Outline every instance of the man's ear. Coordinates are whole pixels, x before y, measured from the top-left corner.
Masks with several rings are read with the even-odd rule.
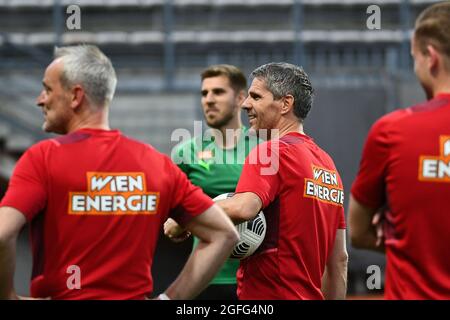
[[[427,62],[428,70],[429,68],[431,74],[435,74],[439,66],[444,63],[444,62],[441,55],[436,49],[433,45],[429,44],[426,49],[427,53],[426,52],[427,58]]]
[[[247,95],[245,91],[244,90],[240,90],[237,96],[238,106],[241,107],[245,100]]]
[[[292,110],[293,110],[294,106],[295,99],[294,98],[292,95],[287,95],[282,98],[281,114],[284,115],[288,113]]]
[[[71,92],[71,108],[75,110],[76,109],[80,106],[82,102],[85,97],[85,93],[83,88],[79,85],[76,85],[72,87]]]

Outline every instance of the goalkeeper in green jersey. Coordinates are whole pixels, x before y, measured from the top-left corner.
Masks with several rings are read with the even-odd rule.
[[[210,128],[203,135],[181,143],[172,151],[172,158],[186,174],[193,184],[201,187],[206,194],[213,198],[221,194],[234,191],[240,176],[245,159],[250,150],[257,145],[258,141],[257,137],[249,133],[247,128],[242,125],[241,114],[241,106],[246,97],[247,84],[246,77],[237,67],[229,65],[215,65],[209,67],[202,72],[201,102],[203,112],[206,122]],[[218,299],[237,300],[236,289],[236,272],[240,261],[229,259],[224,265],[208,287],[197,299],[202,300]],[[197,244],[196,238],[193,246]]]

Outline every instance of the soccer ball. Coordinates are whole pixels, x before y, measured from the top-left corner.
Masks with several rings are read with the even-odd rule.
[[[266,223],[265,216],[261,210],[252,220],[246,221],[236,226],[236,227],[240,236],[240,241],[234,247],[230,258],[235,259],[243,259],[248,257],[254,253],[264,240],[267,228]],[[232,197],[235,193],[226,193],[220,195],[213,199],[215,201],[224,200]]]

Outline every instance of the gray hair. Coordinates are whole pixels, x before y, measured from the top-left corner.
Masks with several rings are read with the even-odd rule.
[[[63,69],[60,80],[63,87],[68,88],[79,83],[83,88],[89,101],[96,106],[102,106],[109,105],[113,98],[117,82],[115,71],[109,58],[104,55],[98,47],[91,45],[76,45],[78,46],[55,47],[54,54],[54,59],[61,58],[63,62]]]
[[[314,91],[308,76],[305,71],[301,67],[287,63],[277,63],[273,62],[261,66],[257,68],[251,73],[251,77],[264,80],[267,88],[277,100],[287,95],[292,95],[294,98],[294,114],[302,120],[306,118],[309,111],[310,111],[313,101],[313,97]]]

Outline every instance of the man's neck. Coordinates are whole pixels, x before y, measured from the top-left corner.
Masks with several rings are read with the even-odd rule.
[[[302,121],[300,122],[296,120],[291,120],[280,124],[279,128],[274,129],[270,130],[269,135],[269,140],[278,139],[290,133],[295,132],[299,133],[304,134]]]
[[[108,108],[104,108],[96,112],[86,112],[75,117],[73,117],[71,122],[69,125],[68,133],[70,133],[82,129],[93,129],[110,130],[108,118]]]
[[[433,97],[435,97],[439,94],[446,93],[450,93],[450,78],[447,78],[446,81],[439,81],[438,84],[437,82],[433,88]]]
[[[217,131],[215,130],[213,134],[215,139],[215,143],[222,149],[233,149],[237,144],[242,131],[242,123],[240,117],[236,117],[231,120],[228,124],[218,129]]]

